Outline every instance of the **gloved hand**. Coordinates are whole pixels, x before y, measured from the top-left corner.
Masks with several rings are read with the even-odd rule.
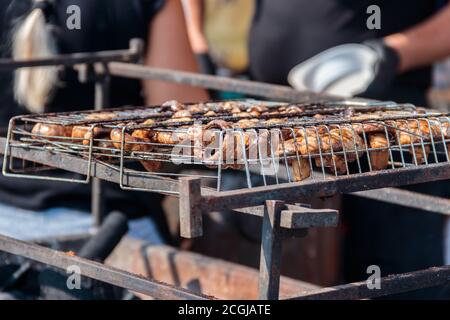
[[[348,44],[340,45],[324,51],[294,67],[289,74],[288,79],[289,83],[295,88],[299,90],[307,90],[326,93],[348,97],[353,96],[362,96],[370,98],[379,98],[384,95],[396,77],[399,63],[399,57],[395,50],[387,46],[382,39],[375,39],[359,44]]]
[[[199,70],[202,74],[211,75],[215,75],[216,73],[216,67],[214,63],[208,53],[197,53],[196,56],[197,63],[199,68]],[[208,89],[208,92],[210,99],[214,100],[218,98],[218,93],[216,90]]]
[[[379,57],[374,65],[374,78],[365,91],[359,94],[359,95],[370,98],[380,98],[392,84],[396,77],[400,61],[397,52],[393,49],[386,45],[382,39],[367,40],[362,44],[367,46],[376,52]]]
[[[197,53],[196,56],[197,63],[202,74],[213,75],[215,75],[216,71],[216,68],[210,57],[208,53]]]

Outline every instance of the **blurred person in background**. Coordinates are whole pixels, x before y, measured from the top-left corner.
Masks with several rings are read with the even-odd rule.
[[[189,44],[182,8],[179,0],[41,0],[29,1],[5,0],[0,2],[0,17],[1,57],[22,60],[51,57],[56,54],[67,54],[81,52],[93,52],[106,50],[127,49],[132,38],[142,38],[145,42],[145,54],[144,61],[145,65],[189,71],[197,71],[197,65]],[[0,125],[3,129],[3,135],[11,117],[28,113],[74,111],[94,108],[94,83],[79,83],[76,71],[68,68],[63,70],[56,67],[39,67],[0,72],[0,85],[2,89],[0,115]],[[27,212],[44,214],[51,209],[61,212],[74,209],[88,212],[90,204],[90,186],[76,184],[0,177],[0,212],[13,212],[19,208]],[[205,90],[155,81],[140,81],[111,77],[110,107],[129,105],[159,104],[168,100],[191,101],[208,99]],[[166,241],[169,236],[160,204],[161,196],[154,194],[121,191],[117,186],[105,183],[104,191],[106,211],[119,210],[131,217],[152,215]],[[68,17],[67,8],[74,5],[80,7],[81,21],[80,29],[69,30],[66,24]]]
[[[426,93],[431,84],[431,68],[432,64],[450,55],[450,5],[443,1],[418,0],[406,1],[286,0],[258,0],[249,42],[251,75],[255,80],[279,84],[288,84],[288,76],[296,66],[316,63],[316,68],[322,65],[315,60],[326,50],[330,53],[339,53],[340,45],[352,43],[362,44],[362,50],[370,50],[376,57],[372,70],[373,76],[363,89],[356,93],[364,97],[426,105]],[[383,276],[427,268],[444,264],[444,216],[355,197],[344,197],[343,216],[346,232],[344,236],[344,273],[346,282],[365,280],[369,275],[365,272],[370,265],[379,265]],[[450,197],[449,183],[440,182],[414,186],[407,189],[444,197]],[[444,296],[442,287],[418,292],[408,293],[409,298],[440,298]],[[369,19],[374,12],[369,9],[373,4],[379,7],[379,27],[369,28]],[[327,68],[327,75],[335,81],[340,78],[337,68]],[[330,60],[322,62],[324,66]]]
[[[248,66],[248,36],[251,24],[251,19],[253,15],[255,0],[182,0],[187,26],[188,33],[192,49],[196,55],[199,67],[202,73],[212,75],[216,74],[224,76],[239,77],[245,77]],[[243,96],[230,93],[220,93],[214,92],[215,98],[223,99],[230,98],[238,98]]]

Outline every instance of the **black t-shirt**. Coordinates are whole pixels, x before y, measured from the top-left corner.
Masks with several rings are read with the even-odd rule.
[[[436,1],[428,0],[315,0],[258,0],[250,38],[250,70],[254,79],[266,82],[282,84],[287,84],[287,75],[294,66],[323,51],[334,46],[347,43],[358,43],[370,39],[381,38],[387,35],[404,30],[423,21],[435,12],[437,6]],[[391,99],[401,102],[407,100],[422,104],[424,100],[424,92],[429,87],[431,79],[431,68],[423,68],[406,74],[398,78],[390,92],[379,99]],[[368,30],[367,25],[367,8],[374,4],[379,6],[381,10],[381,30]]]
[[[104,50],[127,49],[131,38],[141,38],[146,40],[151,19],[163,4],[163,0],[59,0],[55,2],[53,14],[48,19],[54,30],[60,53],[90,52]],[[90,186],[79,184],[10,178],[0,175],[0,202],[30,209],[38,209],[54,206],[89,207]],[[54,98],[47,108],[48,112],[55,112],[94,109],[94,83],[81,84],[77,81],[77,74],[68,68],[61,76],[61,86],[57,89]],[[0,5],[0,22],[1,56],[5,58],[11,57],[11,37],[12,31],[17,22],[29,12],[31,1],[17,0],[1,0]],[[11,117],[28,113],[23,107],[17,105],[13,97],[13,72],[0,71],[0,125],[4,136],[5,129]],[[142,214],[150,204],[143,193],[131,192],[121,192],[117,186],[108,184],[105,192],[108,199],[107,203],[111,209],[121,209],[136,214]],[[140,105],[144,103],[140,81],[113,78],[111,84],[111,106]],[[81,10],[81,30],[70,30],[65,26],[68,17],[67,8],[71,5],[78,5]]]

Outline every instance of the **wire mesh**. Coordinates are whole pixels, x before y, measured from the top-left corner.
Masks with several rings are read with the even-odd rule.
[[[144,189],[128,185],[126,177],[130,174],[143,178],[152,177],[176,179],[182,176],[195,176],[203,179],[207,185],[215,187],[219,191],[227,188],[224,177],[232,171],[241,173],[247,188],[276,184],[328,179],[341,175],[349,175],[426,165],[449,161],[450,135],[450,118],[445,114],[424,111],[408,104],[343,102],[337,103],[293,104],[246,100],[242,101],[209,102],[198,104],[183,104],[173,101],[157,107],[126,108],[97,112],[56,114],[16,117],[11,120],[8,135],[8,142],[3,169],[5,175],[58,180],[57,176],[43,175],[49,168],[39,164],[39,159],[33,162],[22,161],[19,165],[8,154],[9,148],[18,148],[44,150],[51,154],[61,153],[84,158],[89,164],[84,177],[73,182],[87,183],[91,175],[90,168],[93,161],[102,162],[120,172],[120,185],[122,189],[161,192],[158,188]]]

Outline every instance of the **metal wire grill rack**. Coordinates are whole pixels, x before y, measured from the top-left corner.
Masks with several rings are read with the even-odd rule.
[[[17,117],[11,120],[8,135],[7,155],[10,147],[50,151],[51,154],[64,153],[87,159],[90,164],[95,161],[103,163],[120,172],[120,186],[125,189],[159,192],[168,192],[157,188],[140,188],[127,183],[126,175],[151,176],[164,179],[175,179],[188,176],[202,178],[206,184],[220,191],[224,189],[223,176],[227,170],[240,170],[245,177],[247,188],[310,180],[317,181],[339,176],[419,166],[449,161],[450,119],[446,114],[425,112],[409,104],[337,102],[330,103],[296,104],[244,100],[185,104],[172,101],[161,106],[113,109],[106,111],[53,114]],[[23,161],[19,165],[9,157],[4,157],[4,174],[32,178],[62,180],[56,176],[43,176],[41,172],[50,168]],[[85,176],[77,179],[63,179],[72,182],[88,183],[91,175],[89,164]],[[180,171],[178,165],[190,166],[189,173]]]

